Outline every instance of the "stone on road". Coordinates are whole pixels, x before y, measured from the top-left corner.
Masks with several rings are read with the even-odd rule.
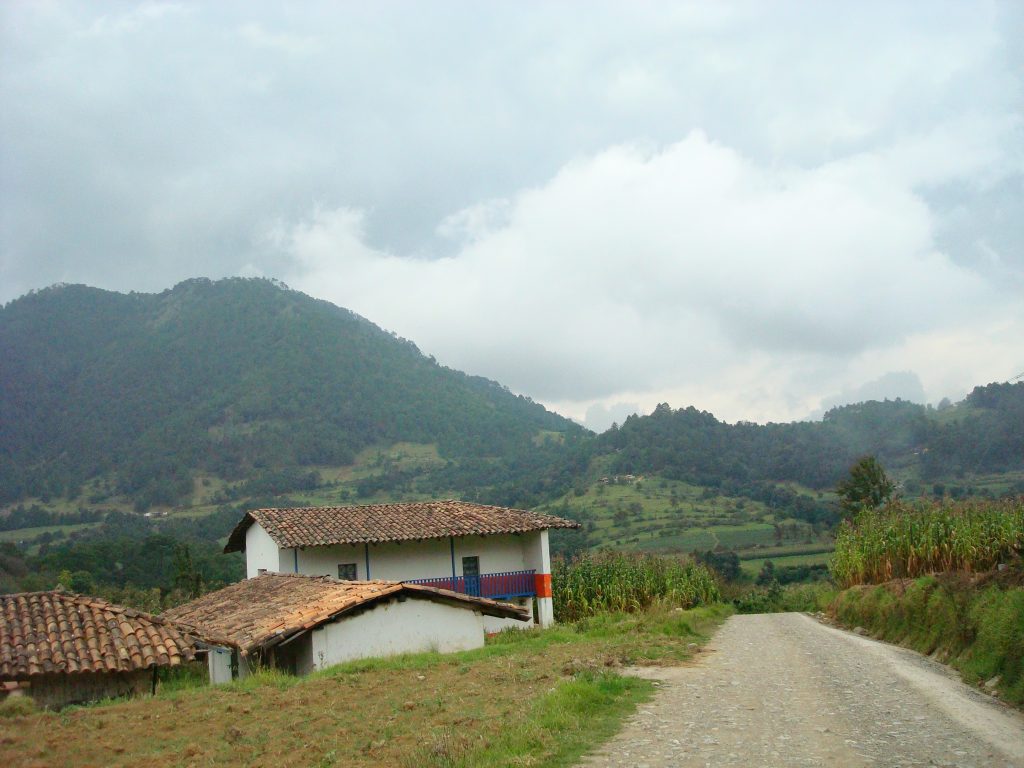
[[[961,683],[949,669],[918,654],[823,625],[806,615],[794,613],[732,616],[690,666],[642,670],[640,674],[661,681],[657,694],[632,717],[622,732],[582,762],[587,766],[846,766],[950,766],[963,767],[1024,766],[1024,715]]]

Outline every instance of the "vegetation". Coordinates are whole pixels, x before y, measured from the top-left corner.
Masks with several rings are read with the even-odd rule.
[[[994,501],[894,503],[880,510],[862,512],[851,522],[842,524],[837,535],[831,573],[840,587],[884,582],[895,578],[914,577],[933,572],[965,571],[978,572],[993,569],[1000,563],[1018,559],[1024,547],[1024,498]]]
[[[654,692],[651,682],[616,674],[620,664],[669,663],[685,660],[730,611],[722,605],[679,612],[662,608],[634,614],[604,614],[549,630],[509,631],[490,639],[484,649],[456,654],[426,654],[351,662],[302,679],[268,671],[225,686],[163,689],[157,696],[70,709],[57,713],[15,712],[5,722],[0,757],[6,764],[148,766],[270,764],[379,766],[567,766],[616,730],[621,720]]]
[[[688,560],[647,555],[604,552],[593,555],[586,554],[568,561],[560,560],[553,563],[552,586],[557,621],[574,621],[608,611],[639,612],[661,602],[675,607],[690,608],[718,601],[720,596],[716,582],[707,568]]]
[[[831,410],[820,423],[729,425],[693,408],[673,410],[667,404],[597,436],[492,382],[442,367],[406,342],[352,313],[263,280],[188,281],[160,294],[117,294],[79,286],[61,286],[31,294],[0,308],[0,569],[0,591],[52,588],[66,570],[80,587],[158,607],[182,590],[174,554],[187,546],[195,585],[213,586],[240,577],[241,560],[219,554],[225,536],[244,510],[252,507],[370,502],[456,496],[474,501],[540,509],[581,521],[583,530],[553,532],[552,551],[567,556],[605,548],[677,555],[688,552],[735,553],[742,560],[772,558],[776,580],[817,576],[821,568],[790,568],[775,557],[780,550],[829,551],[841,511],[832,490],[856,457],[869,454],[884,460],[901,495],[988,499],[1024,490],[1024,383],[979,386],[961,404],[936,410],[904,402],[865,403]]]
[[[768,585],[749,588],[733,585],[726,594],[737,613],[808,612],[818,613],[829,610],[837,595],[835,587],[827,582],[795,583],[783,587],[776,581],[772,581]]]
[[[537,447],[533,440],[541,429],[564,438],[582,436],[583,429],[493,382],[442,367],[406,342],[352,313],[265,280],[190,280],[160,294],[118,294],[80,286],[61,286],[27,295],[0,308],[0,412],[4,412],[3,449],[0,453],[0,503],[27,498],[77,497],[87,482],[105,476],[109,484],[93,493],[127,495],[140,510],[187,501],[197,472],[254,483],[247,491],[291,491],[309,485],[310,475],[295,468],[347,464],[366,446],[401,440],[436,443],[443,457],[515,458]]]
[[[862,511],[878,508],[889,502],[895,489],[895,485],[874,456],[865,456],[856,462],[850,470],[849,477],[839,483],[836,490],[841,508],[847,516],[852,516]]]
[[[1019,567],[981,577],[958,574],[927,575],[913,580],[896,580],[883,585],[854,587],[843,592],[835,604],[834,613],[838,620],[851,627],[863,627],[879,638],[904,645],[926,654],[935,654],[959,670],[969,683],[986,683],[1007,700],[1018,705],[1024,704],[1024,572]]]

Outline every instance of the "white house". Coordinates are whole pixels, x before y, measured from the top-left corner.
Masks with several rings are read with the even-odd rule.
[[[354,506],[277,509],[259,509],[248,512],[231,533],[224,552],[245,551],[248,578],[264,573],[291,573],[332,577],[347,580],[383,579],[435,586],[473,596],[491,598],[527,606],[536,601],[535,621],[543,627],[553,623],[548,529],[580,527],[576,522],[534,512],[452,500]],[[485,623],[487,631],[496,631],[506,626],[522,626],[520,622],[489,616]]]
[[[531,619],[528,609],[433,587],[390,581],[341,581],[329,577],[294,574],[266,573],[235,584],[168,611],[163,616],[190,631],[209,645],[208,660],[211,683],[219,683],[246,676],[258,665],[272,666],[295,674],[304,674],[352,659],[426,651],[452,652],[480,647],[484,644],[484,616],[525,623]]]

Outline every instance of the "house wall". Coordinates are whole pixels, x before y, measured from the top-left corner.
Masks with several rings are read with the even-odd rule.
[[[106,672],[56,673],[30,676],[27,680],[28,686],[21,688],[24,694],[30,696],[38,706],[55,709],[72,704],[82,703],[103,699],[151,693],[152,689],[153,672],[151,668],[130,672]]]
[[[393,600],[366,611],[323,626],[311,632],[311,647],[314,669],[322,669],[348,660],[429,651],[452,652],[482,647],[484,643],[484,632],[481,614],[473,610],[438,603],[423,599],[410,598],[403,601]]]
[[[403,580],[446,577],[452,575],[452,555],[450,539],[441,539],[361,545],[338,545],[280,550],[259,524],[252,524],[246,534],[247,577],[256,576],[260,567],[287,573],[295,572],[296,556],[299,574],[338,577],[338,564],[356,563],[357,579]],[[547,530],[528,533],[462,537],[455,538],[455,576],[463,576],[462,561],[463,556],[479,556],[481,574],[534,569],[538,575],[550,575],[551,569]],[[540,589],[537,596],[535,621],[543,627],[553,624],[553,605],[550,594]],[[496,632],[507,627],[526,628],[531,624],[517,620],[485,617],[486,632]],[[515,601],[521,604],[530,604],[534,601]]]
[[[253,523],[246,532],[246,542],[245,546],[247,579],[257,576],[259,569],[265,569],[270,572],[292,572],[295,568],[283,566],[282,561],[286,554],[290,554],[292,550],[280,550],[278,546],[260,525]]]
[[[400,580],[444,577],[452,575],[452,555],[450,539],[392,542],[368,545],[336,545],[298,549],[298,573],[338,577],[338,564],[356,563],[358,579]],[[543,562],[540,546],[541,537],[547,532],[533,532],[528,534],[461,537],[455,539],[455,575],[462,576],[462,556],[476,556],[480,558],[480,571],[486,573],[526,570],[539,567]],[[294,572],[295,550],[282,548],[276,558],[281,572]],[[247,534],[247,575],[255,576],[258,568],[267,565],[249,566],[251,561],[270,562],[274,560],[261,548],[251,559],[249,555],[249,539]],[[263,539],[273,542],[255,523],[249,530],[259,529],[263,536],[254,538],[258,546],[263,547]],[[369,573],[367,573],[367,552],[369,556]]]

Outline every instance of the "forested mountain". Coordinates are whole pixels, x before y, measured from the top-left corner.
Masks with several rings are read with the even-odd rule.
[[[489,380],[442,367],[407,342],[348,311],[265,280],[233,279],[214,282],[197,278],[159,294],[120,294],[77,285],[52,287],[17,299],[0,310],[0,504],[28,497],[72,497],[89,478],[107,477],[141,509],[184,500],[192,490],[192,473],[198,469],[229,481],[247,478],[260,471],[350,463],[358,450],[370,445],[400,441],[436,444],[441,457],[510,457],[528,450],[542,429],[581,436],[582,428]]]
[[[616,427],[596,438],[594,453],[613,455],[612,470],[619,473],[648,472],[713,487],[791,481],[817,489],[833,488],[859,456],[870,454],[921,483],[941,478],[958,478],[968,474],[1018,472],[1024,469],[1024,383],[977,386],[963,402],[940,410],[900,400],[847,405],[829,410],[821,421],[761,425],[749,423],[728,424],[692,407],[675,410],[662,403],[650,416],[632,416],[620,427]]]

